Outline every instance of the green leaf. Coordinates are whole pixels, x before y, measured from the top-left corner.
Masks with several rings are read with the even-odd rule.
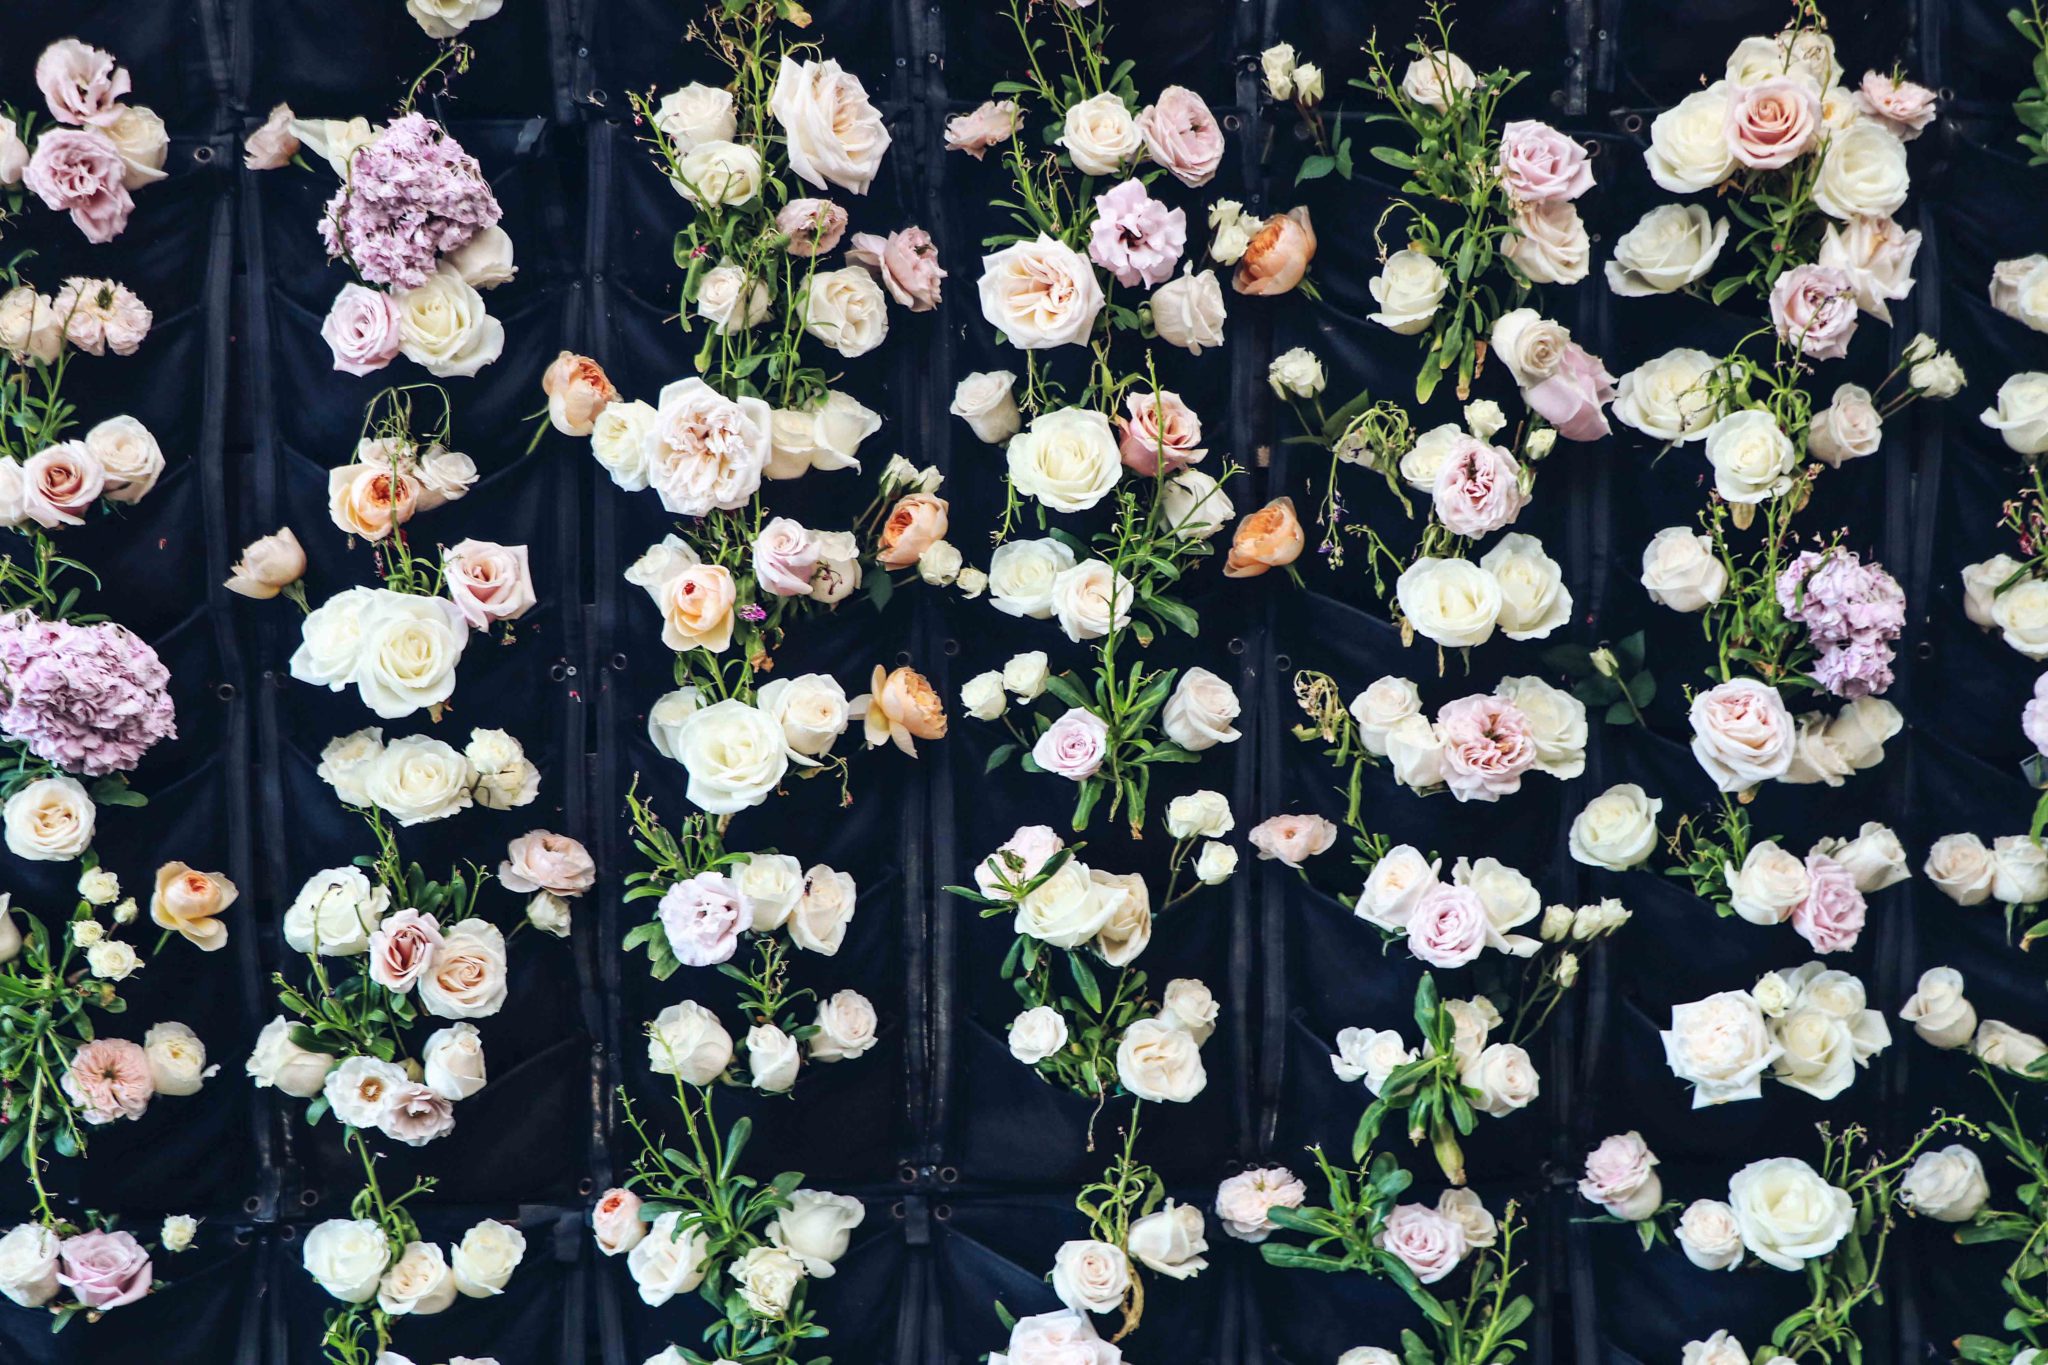
[[[984,766],[984,773],[992,773],[1010,759],[1017,751],[1019,746],[1013,743],[1006,743],[992,751]]]
[[[1343,1271],[1350,1268],[1344,1260],[1314,1253],[1293,1245],[1269,1242],[1261,1245],[1261,1254],[1267,1263],[1280,1268],[1314,1270],[1328,1273]]]
[[[1192,608],[1174,599],[1163,597],[1152,597],[1143,602],[1144,607],[1166,624],[1191,637],[1199,636],[1199,616]]]
[[[1067,955],[1070,974],[1078,991],[1091,1009],[1100,1012],[1102,1008],[1102,1000],[1100,988],[1093,973],[1079,952],[1070,950]]]
[[[1316,154],[1305,158],[1295,177],[1295,184],[1328,176],[1337,168],[1337,161],[1333,155]]]

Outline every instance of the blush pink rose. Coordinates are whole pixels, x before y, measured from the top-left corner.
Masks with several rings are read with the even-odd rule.
[[[947,151],[963,151],[978,160],[982,159],[987,149],[1006,141],[1015,133],[1021,118],[1020,106],[1012,99],[986,101],[972,112],[949,119],[944,133]]]
[[[1899,79],[1872,70],[1866,72],[1853,99],[1859,111],[1881,123],[1903,141],[1913,141],[1935,120],[1938,97],[1936,92],[1916,83]]]
[[[731,877],[708,870],[670,886],[659,901],[659,915],[666,936],[677,958],[689,966],[710,966],[729,961],[736,950],[740,931],[752,923],[752,907]]]
[[[1554,373],[1524,391],[1524,400],[1566,439],[1583,442],[1605,438],[1611,430],[1603,407],[1616,397],[1615,378],[1606,371],[1602,361],[1586,352],[1576,341],[1568,344]]]
[[[38,57],[33,75],[52,115],[60,123],[74,125],[104,125],[116,121],[120,115],[119,100],[131,91],[131,78],[110,53],[73,38],[66,38],[50,44]]]
[[[1282,814],[1267,818],[1248,832],[1247,838],[1263,860],[1276,860],[1299,869],[1308,858],[1325,853],[1334,843],[1337,831],[1336,826],[1326,818],[1312,814]]]
[[[1142,181],[1132,177],[1096,197],[1098,216],[1091,228],[1088,257],[1127,287],[1155,287],[1171,277],[1187,243],[1185,210],[1170,208],[1150,197]]]
[[[1609,1215],[1629,1221],[1640,1221],[1649,1217],[1662,1202],[1661,1182],[1654,1169],[1659,1162],[1637,1131],[1609,1136],[1587,1156],[1584,1175],[1578,1186],[1581,1196],[1603,1208]]]
[[[130,1232],[94,1230],[64,1239],[60,1246],[57,1279],[81,1303],[92,1309],[109,1309],[137,1302],[147,1295],[154,1281],[150,1256]]]
[[[1538,120],[1519,120],[1508,123],[1502,130],[1498,169],[1504,189],[1516,200],[1526,203],[1575,200],[1595,184],[1587,151],[1577,140]]]
[[[330,347],[334,370],[359,376],[376,372],[397,357],[401,348],[400,318],[397,304],[390,294],[351,282],[338,292],[322,325],[321,335]]]
[[[522,895],[544,890],[562,897],[579,897],[594,885],[596,878],[595,860],[582,843],[573,837],[544,830],[533,830],[511,841],[506,859],[501,862],[498,871],[499,880],[507,889]]]
[[[600,1251],[608,1257],[632,1250],[647,1235],[648,1224],[638,1216],[643,1201],[638,1195],[625,1188],[616,1187],[605,1191],[593,1209],[592,1218],[593,1231]]]
[[[1131,394],[1126,397],[1127,415],[1118,419],[1122,464],[1148,479],[1158,475],[1162,464],[1169,475],[1201,460],[1208,451],[1201,445],[1202,428],[1199,416],[1171,391]]]
[[[1151,160],[1191,188],[1209,183],[1219,167],[1226,147],[1222,131],[1207,103],[1193,90],[1179,86],[1164,87],[1156,101],[1141,112],[1135,122]]]
[[[1866,900],[1857,886],[1853,872],[1833,858],[1815,852],[1804,860],[1809,886],[1806,898],[1795,906],[1789,919],[1794,929],[1820,953],[1847,951],[1855,948],[1866,920]]]
[[[378,985],[398,993],[408,992],[429,969],[435,954],[443,943],[443,935],[435,918],[408,907],[386,917],[369,938],[369,975]]]
[[[76,1052],[62,1080],[62,1088],[89,1124],[105,1124],[121,1119],[139,1119],[145,1111],[155,1090],[146,1051],[137,1043],[124,1039],[101,1038],[85,1044]]]
[[[894,300],[914,312],[932,311],[941,303],[941,286],[947,272],[940,266],[936,246],[926,230],[915,226],[893,232],[886,238],[864,233],[855,234],[846,257],[849,263],[860,265],[874,273]]]
[[[453,1101],[423,1083],[409,1082],[391,1089],[379,1126],[380,1132],[409,1146],[420,1147],[451,1132],[455,1123]]]
[[[1724,137],[1733,156],[1742,164],[1753,169],[1767,170],[1782,168],[1815,146],[1822,123],[1820,101],[1811,86],[1790,77],[1775,77],[1755,84],[1731,89],[1724,116]]]
[[[812,592],[812,578],[821,557],[822,548],[816,535],[791,518],[775,517],[765,524],[751,551],[757,583],[768,592],[780,597],[807,596]]]
[[[1797,738],[1796,726],[1776,689],[1756,679],[1739,678],[1696,694],[1688,714],[1694,734],[1691,746],[1694,756],[1722,792],[1738,792],[1785,775],[1793,763]]]
[[[1438,714],[1437,727],[1444,780],[1456,799],[1491,801],[1519,790],[1522,775],[1535,765],[1539,751],[1526,715],[1508,699],[1493,695],[1474,695],[1445,704]]]
[[[1093,776],[1100,768],[1106,756],[1107,730],[1105,722],[1090,711],[1076,707],[1065,712],[1037,740],[1030,754],[1039,769],[1079,782]]]
[[[1380,1245],[1404,1263],[1422,1283],[1427,1284],[1441,1280],[1455,1270],[1466,1253],[1467,1243],[1461,1224],[1425,1205],[1403,1204],[1387,1216],[1379,1236]]]
[[[976,867],[973,877],[983,894],[993,899],[1006,898],[1001,884],[1020,885],[1037,875],[1051,858],[1065,847],[1063,839],[1049,826],[1035,825],[1018,828],[999,850]],[[1014,855],[1022,865],[1013,869],[1004,854]]]
[[[494,621],[519,619],[537,603],[526,545],[511,546],[467,538],[444,551],[444,579],[448,596],[472,629],[486,630]]]
[[[1439,883],[1419,897],[1406,925],[1409,950],[1418,959],[1434,967],[1449,969],[1466,965],[1478,957],[1486,945],[1489,922],[1484,902],[1477,893],[1465,887]]]
[[[793,256],[808,257],[829,252],[837,246],[847,226],[848,216],[845,209],[830,201],[816,198],[800,198],[789,202],[776,216],[777,230],[790,236],[786,249]]]
[[[124,231],[133,208],[133,199],[123,182],[127,167],[111,140],[95,129],[52,129],[40,135],[22,181],[50,209],[67,212],[89,242],[107,243]]]
[[[1846,271],[1831,266],[1803,265],[1783,272],[1774,284],[1769,297],[1771,316],[1779,337],[1815,359],[1836,359],[1844,357],[1859,320],[1854,282]]]
[[[101,497],[105,487],[105,466],[82,441],[67,441],[46,447],[23,463],[25,509],[29,517],[42,526],[79,525]]]
[[[1468,436],[1460,436],[1437,474],[1432,491],[1434,509],[1440,521],[1454,534],[1476,539],[1513,523],[1530,498],[1522,485],[1520,465],[1510,452]]]

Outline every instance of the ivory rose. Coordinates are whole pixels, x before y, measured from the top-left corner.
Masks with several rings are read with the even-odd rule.
[[[1158,287],[1148,305],[1154,328],[1160,340],[1198,355],[1205,349],[1222,345],[1227,312],[1217,277],[1213,271],[1196,272],[1191,261],[1179,276]]]
[[[1094,409],[1060,408],[1035,417],[1028,428],[1009,440],[1006,457],[1011,483],[1018,494],[1035,498],[1057,512],[1080,512],[1094,507],[1114,487],[1122,473],[1121,458],[1107,418]]]
[[[1119,95],[1106,91],[1068,105],[1057,142],[1066,151],[1075,168],[1084,175],[1103,177],[1118,175],[1145,145],[1137,123]]]
[[[1436,314],[1448,285],[1448,277],[1435,260],[1423,250],[1412,248],[1393,253],[1369,284],[1369,291],[1380,309],[1369,315],[1371,320],[1400,335],[1413,335],[1428,327]]]
[[[783,59],[768,106],[783,130],[791,170],[803,181],[821,189],[830,184],[864,196],[867,192],[892,141],[879,112],[869,100],[861,81],[833,60],[812,61]]]
[[[1794,730],[1792,720],[1777,690],[1756,680],[1742,677],[1696,694],[1689,712],[1693,731],[1692,752],[1722,792],[1739,792],[1784,775],[1792,761]]]
[[[1035,241],[1014,243],[984,257],[978,289],[984,319],[1013,345],[1027,350],[1086,343],[1105,298],[1087,259],[1053,238],[1041,234]]]
[[[1412,562],[1396,581],[1396,601],[1403,619],[1420,634],[1447,649],[1479,645],[1492,636],[1502,611],[1502,590],[1497,578],[1470,560],[1421,557]]]

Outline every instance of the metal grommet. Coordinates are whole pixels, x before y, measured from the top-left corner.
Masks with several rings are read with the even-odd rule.
[[[911,655],[906,651],[899,651],[895,657],[896,664],[900,667],[908,667],[911,663]]]
[[[1623,116],[1620,121],[1623,130],[1632,134],[1640,132],[1644,126],[1644,121],[1641,115],[1637,113],[1630,113]]]
[[[1915,646],[1916,657],[1923,662],[1930,660],[1934,657],[1935,649],[1933,641],[1924,639]]]
[[[220,683],[215,688],[216,697],[223,701],[230,701],[236,698],[238,690],[233,683]]]
[[[572,679],[578,675],[578,669],[573,665],[567,665],[565,668],[565,676]]]
[[[579,1180],[577,1187],[579,1194],[586,1197],[594,1192],[594,1181],[589,1177],[585,1177]]]
[[[1246,642],[1241,638],[1232,638],[1227,645],[1228,652],[1234,656],[1242,656],[1246,651]]]
[[[301,1191],[300,1202],[303,1207],[310,1208],[318,1204],[320,1197],[318,1191],[310,1187]]]
[[[1235,131],[1241,126],[1241,120],[1239,115],[1233,113],[1224,115],[1222,121],[1223,127],[1229,131]]]
[[[628,656],[623,653],[615,653],[610,660],[610,666],[613,670],[623,672],[628,668]]]
[[[258,1212],[262,1204],[258,1197],[252,1196],[243,1201],[243,1211],[252,1215]]]
[[[957,640],[948,638],[942,645],[942,652],[945,657],[955,657],[959,654],[960,646]]]
[[[238,1229],[233,1235],[233,1240],[236,1245],[245,1247],[251,1244],[253,1240],[253,1232],[249,1229]]]
[[[958,1168],[950,1165],[939,1168],[938,1177],[941,1182],[947,1184],[953,1184],[958,1182],[960,1175]]]
[[[905,1205],[901,1201],[897,1201],[891,1205],[890,1211],[891,1217],[899,1221],[904,1219],[906,1215]]]
[[[211,146],[203,144],[194,148],[192,155],[195,162],[202,165],[211,163],[215,152]]]
[[[550,679],[557,682],[564,681],[569,675],[567,665],[561,661],[550,666],[549,673]]]
[[[1291,657],[1285,654],[1275,655],[1274,662],[1276,669],[1283,673],[1291,671],[1293,667]]]
[[[915,1183],[917,1176],[917,1171],[912,1165],[904,1164],[898,1168],[897,1177],[899,1182],[906,1185]]]
[[[933,1211],[933,1217],[938,1221],[944,1222],[950,1220],[952,1212],[949,1204],[938,1204]]]
[[[588,94],[588,98],[591,103],[602,106],[608,102],[607,92],[600,88],[592,88]]]
[[[297,1230],[294,1226],[287,1224],[280,1227],[279,1234],[281,1240],[288,1242],[296,1240]]]
[[[1603,143],[1595,140],[1580,144],[1585,151],[1589,160],[1597,158],[1601,155]]]

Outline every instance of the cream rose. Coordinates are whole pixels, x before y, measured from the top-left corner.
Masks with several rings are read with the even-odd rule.
[[[689,775],[686,797],[696,806],[711,814],[728,815],[761,803],[779,785],[788,769],[788,747],[783,726],[770,714],[731,697],[692,712],[676,729],[676,757]]]
[[[1503,536],[1479,561],[1480,568],[1495,579],[1500,594],[1496,621],[1502,633],[1512,640],[1544,639],[1571,618],[1572,598],[1562,581],[1562,567],[1549,557],[1536,537],[1517,532]]]
[[[1396,600],[1403,619],[1419,633],[1441,646],[1455,648],[1479,645],[1491,637],[1503,611],[1503,592],[1498,578],[1470,560],[1421,557],[1412,562],[1396,581]]]
[[[396,292],[394,300],[398,310],[401,353],[439,378],[472,376],[501,356],[505,338],[503,324],[487,313],[481,296],[453,265],[443,262],[418,288]]]
[[[769,107],[783,130],[791,171],[816,188],[836,185],[856,194],[866,194],[892,141],[880,113],[870,101],[860,80],[833,60],[811,61],[787,59],[781,62]]]
[[[818,273],[812,276],[802,302],[804,331],[846,358],[857,358],[877,348],[888,335],[888,299],[872,274],[859,266],[848,266]]]
[[[956,387],[948,412],[967,421],[976,438],[988,444],[1001,444],[1017,433],[1021,426],[1021,418],[1014,394],[1015,374],[1008,371],[988,371],[968,374]]]
[[[2048,453],[2048,372],[2021,372],[2011,376],[2000,386],[1994,407],[1985,410],[1979,417],[1983,424],[1999,432],[2008,447],[2016,453],[2028,457]]]
[[[1664,205],[1651,209],[1635,226],[1615,241],[1612,258],[1606,265],[1606,276],[1611,292],[1626,297],[1671,293],[1701,279],[1712,268],[1729,234],[1727,219],[1715,219],[1698,205]]]
[[[1428,327],[1436,314],[1448,285],[1448,277],[1435,260],[1425,251],[1410,249],[1393,253],[1367,286],[1380,309],[1369,315],[1371,320],[1400,335],[1413,335]]]
[[[1144,148],[1143,136],[1132,114],[1117,94],[1105,92],[1068,106],[1058,142],[1067,152],[1076,169],[1089,176],[1114,176]]]
[[[1571,858],[1585,865],[1623,871],[1643,863],[1655,849],[1659,838],[1655,820],[1664,803],[1634,783],[1613,785],[1582,808],[1571,824],[1568,841]]]
[[[1771,1036],[1757,1002],[1748,993],[1730,990],[1672,1008],[1670,1029],[1661,1033],[1667,1062],[1674,1076],[1694,1086],[1693,1108],[1760,1097],[1762,1075],[1783,1052]]]
[[[1900,1199],[1913,1213],[1946,1223],[1968,1223],[1989,1200],[1989,1189],[1981,1159],[1971,1149],[1958,1143],[1940,1149],[1923,1151],[1909,1169],[1901,1185]]]
[[[1734,157],[1723,131],[1730,99],[1727,82],[1716,82],[1704,90],[1693,92],[1652,120],[1650,145],[1644,157],[1654,183],[1671,193],[1686,194],[1712,188],[1727,178],[1735,167]]]
[[[1614,415],[1626,425],[1654,439],[1669,443],[1691,443],[1704,439],[1713,417],[1713,405],[1704,383],[1717,364],[1715,358],[1697,349],[1677,348],[1640,365],[1620,378],[1613,407]]]
[[[1116,1053],[1118,1079],[1124,1088],[1139,1099],[1155,1102],[1190,1102],[1206,1086],[1206,1074],[1201,1061],[1198,1045],[1190,1033],[1156,1018],[1138,1020],[1126,1030]]]
[[[0,809],[0,828],[4,828],[4,843],[9,852],[24,860],[66,862],[81,857],[91,845],[96,825],[96,807],[85,787],[71,776],[60,775],[35,779],[15,791]]]
[[[1105,298],[1088,259],[1054,239],[1041,234],[1035,241],[1015,243],[984,257],[978,289],[984,319],[1014,346],[1027,350],[1086,343]]]
[[[1800,1272],[1806,1262],[1830,1253],[1849,1232],[1856,1218],[1854,1203],[1847,1192],[1828,1184],[1809,1164],[1796,1158],[1772,1158],[1751,1163],[1731,1177],[1729,1204],[1745,1247],[1762,1261],[1784,1271]]]
[[[726,1070],[733,1056],[733,1040],[712,1012],[692,1000],[665,1007],[648,1026],[648,1060],[650,1069],[657,1074],[675,1076],[690,1085],[708,1086]]]
[[[765,172],[761,157],[752,148],[729,141],[718,140],[700,143],[678,157],[671,183],[679,195],[692,203],[702,203],[712,206],[741,206],[758,196]]]
[[[1124,467],[1107,417],[1092,409],[1062,408],[1035,417],[1028,428],[1010,439],[1005,457],[1012,486],[1020,494],[1034,498],[1057,512],[1080,512],[1094,507],[1117,484]]]

